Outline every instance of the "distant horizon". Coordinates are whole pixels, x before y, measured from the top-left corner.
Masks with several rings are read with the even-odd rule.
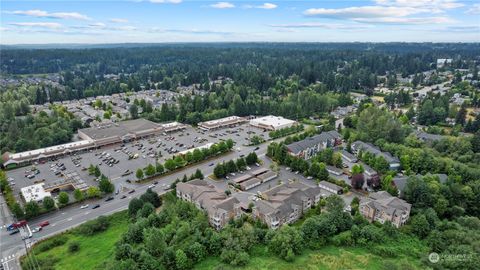
[[[0,43],[0,46],[5,46],[9,47],[22,46],[75,46],[79,45],[84,46],[93,45],[91,46],[110,45],[157,45],[180,44],[250,44],[480,44],[480,41],[460,41],[456,42],[450,41],[393,41],[378,42],[358,41],[324,41],[326,42],[318,41],[178,41],[176,42],[125,42],[103,43],[28,43],[8,44],[4,44]]]

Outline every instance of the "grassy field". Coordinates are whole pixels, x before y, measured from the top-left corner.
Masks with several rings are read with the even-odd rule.
[[[121,236],[128,228],[128,215],[126,211],[123,211],[109,216],[110,225],[106,231],[97,234],[93,236],[84,236],[79,234],[75,229],[71,231],[47,240],[35,246],[33,250],[36,256],[37,261],[43,266],[42,269],[65,269],[74,270],[97,269],[102,269],[101,265],[105,262],[111,259],[114,251],[114,244],[119,240]],[[77,242],[79,245],[79,250],[74,253],[69,252],[68,247],[71,242]],[[45,246],[51,244],[59,239],[63,239],[56,247],[46,250]],[[22,260],[22,266],[26,266],[27,260]],[[27,266],[22,269],[29,269]]]
[[[412,243],[408,238],[395,245],[395,249],[402,253],[393,258],[388,258],[374,254],[370,251],[376,247],[338,247],[329,245],[319,250],[307,250],[301,255],[296,257],[295,261],[290,263],[270,254],[265,246],[257,246],[252,252],[250,259],[250,263],[244,267],[233,267],[223,263],[216,257],[211,257],[196,265],[195,269],[200,270],[209,270],[213,269],[222,270],[232,269],[255,270],[268,270],[272,269],[281,270],[304,270],[351,269],[362,269],[377,270],[384,269],[393,270],[400,269],[404,270],[411,269],[425,269],[421,264],[419,255],[424,251],[423,246],[420,242],[415,241]]]

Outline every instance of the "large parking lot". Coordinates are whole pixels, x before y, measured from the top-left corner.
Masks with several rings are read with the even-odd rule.
[[[127,143],[110,146],[88,152],[74,154],[51,160],[43,164],[36,164],[11,170],[7,174],[17,197],[22,187],[29,186],[39,182],[50,184],[63,179],[62,173],[76,171],[88,185],[96,185],[95,177],[88,174],[87,168],[91,165],[98,166],[103,174],[113,180],[117,187],[133,185],[126,182],[127,179],[135,180],[135,171],[139,168],[143,168],[150,164],[154,164],[157,160],[161,163],[179,152],[210,143],[216,143],[222,140],[232,139],[236,144],[234,149],[238,150],[250,143],[250,138],[255,135],[268,139],[268,132],[261,129],[246,124],[231,128],[225,128],[212,131],[205,131],[189,126],[185,130],[164,134]],[[127,175],[127,171],[132,173]]]

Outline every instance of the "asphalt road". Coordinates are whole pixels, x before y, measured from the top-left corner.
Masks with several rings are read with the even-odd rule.
[[[75,204],[47,214],[29,221],[29,224],[32,229],[38,225],[41,221],[49,221],[50,225],[46,226],[39,233],[35,233],[33,237],[28,240],[32,243],[59,233],[79,225],[89,220],[91,220],[101,215],[108,215],[128,208],[128,204],[130,200],[143,194],[151,183],[134,184],[136,192],[132,194],[125,192],[120,192],[113,201],[105,202],[104,199],[85,201],[91,206],[86,209],[80,209],[80,204]],[[20,234],[9,235],[5,227],[12,222],[12,217],[7,207],[0,201],[2,208],[0,208],[1,219],[0,242],[0,257],[5,269],[21,269],[15,259],[24,254],[25,250],[25,245]],[[255,147],[250,147],[242,146],[240,151],[235,150],[227,154],[220,156],[214,160],[209,160],[178,171],[167,176],[159,177],[156,179],[159,183],[153,190],[161,194],[166,192],[162,186],[164,184],[169,185],[178,178],[182,178],[184,174],[189,175],[195,172],[196,169],[200,169],[205,176],[209,175],[213,173],[214,166],[208,164],[231,160],[237,158],[241,155],[246,155],[253,151]],[[256,152],[259,157],[264,157],[267,150],[268,142],[258,146],[259,148]],[[117,187],[125,183],[123,179],[118,179],[113,181]],[[100,207],[96,209],[90,209],[94,204],[100,204]],[[119,198],[124,194],[128,196],[124,199]]]

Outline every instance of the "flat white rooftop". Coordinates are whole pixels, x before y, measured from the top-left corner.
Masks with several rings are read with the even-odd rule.
[[[27,151],[18,153],[14,153],[9,155],[9,159],[13,159],[13,160],[29,158],[30,157],[34,157],[42,154],[47,155],[52,152],[57,152],[63,150],[68,150],[78,148],[82,148],[80,147],[91,145],[93,142],[89,140],[81,140],[83,141],[78,141],[59,145],[43,148]]]
[[[33,201],[38,202],[42,201],[45,197],[51,197],[51,193],[46,191],[45,190],[43,186],[44,184],[42,183],[40,184],[36,184],[29,186],[21,188],[21,192],[26,202],[28,202]]]
[[[250,120],[250,124],[256,126],[270,126],[275,129],[291,126],[297,122],[295,121],[278,116],[269,115],[267,116],[261,117],[254,119]]]

